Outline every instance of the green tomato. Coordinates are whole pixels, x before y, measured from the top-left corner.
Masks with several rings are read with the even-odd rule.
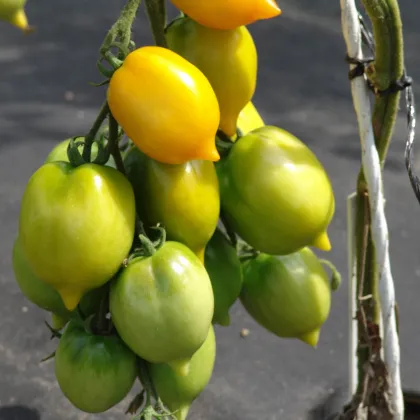
[[[217,165],[220,187],[222,208],[230,225],[244,240],[259,251],[275,255],[287,255],[307,246],[312,245],[326,251],[331,248],[326,231],[334,212],[334,197],[330,181],[323,167],[316,157],[306,145],[289,133],[276,127],[267,126],[252,131],[234,144],[228,156]]]
[[[19,234],[23,251],[36,276],[52,286],[59,292],[67,309],[73,310],[87,291],[101,286],[111,279],[129,253],[134,238],[135,210],[134,193],[128,180],[119,172],[113,168],[91,164],[86,164],[75,168],[64,162],[54,162],[43,165],[31,178],[23,195],[19,224]]]
[[[66,328],[57,348],[55,356],[55,372],[58,383],[62,391],[72,404],[81,410],[90,413],[102,413],[114,406],[124,399],[131,389],[136,378],[137,372],[136,357],[118,337],[113,335],[103,336],[97,335],[87,332],[84,326],[78,322],[72,320]]]
[[[127,154],[124,161],[127,175],[133,186],[136,198],[137,208],[141,219],[146,225],[151,226],[161,222],[167,231],[168,239],[183,243],[193,250],[203,263],[205,246],[212,236],[217,226],[220,208],[219,186],[215,168],[213,162],[195,160],[179,165],[171,165],[158,162],[148,157],[134,146]]]
[[[219,324],[225,326],[230,325],[229,310],[240,294],[242,285],[242,270],[240,261],[235,250],[220,230],[216,231],[206,248],[205,259],[205,267],[209,275],[212,284],[214,295],[214,310],[213,323]]]
[[[59,161],[69,162],[67,154],[67,149],[71,139],[66,139],[55,146],[48,155],[44,163],[47,163]],[[97,157],[98,149],[98,145],[95,141],[92,146],[91,156],[92,161]],[[116,168],[116,164],[114,159],[111,155],[106,165],[111,167]],[[82,153],[84,147],[80,146],[78,150]],[[82,138],[77,140],[83,140]]]
[[[304,248],[298,252],[285,256],[272,256],[265,254],[260,254],[256,258],[243,263],[244,283],[240,298],[242,303],[250,315],[263,327],[280,337],[297,338],[314,347],[317,345],[321,326],[329,315],[331,299],[331,289],[328,277],[319,260],[309,248]]]
[[[214,330],[212,326],[204,343],[194,355],[191,359],[189,372],[187,376],[178,376],[167,364],[150,364],[150,373],[158,394],[162,401],[175,415],[178,420],[185,420],[187,416],[192,403],[207,386],[211,378],[213,371],[216,354],[216,343]]]
[[[60,295],[54,288],[37,277],[34,273],[28,262],[26,257],[23,252],[19,236],[15,241],[12,254],[12,264],[16,280],[23,294],[30,302],[47,311],[55,313],[58,316],[64,319],[69,319],[71,313],[65,307]]]
[[[167,242],[150,257],[139,257],[132,260],[111,285],[110,308],[113,322],[120,336],[137,355],[151,363],[167,363],[183,376],[187,374],[191,357],[200,347],[206,339],[213,315],[214,301],[210,279],[203,265],[195,254],[183,244],[175,242]]]

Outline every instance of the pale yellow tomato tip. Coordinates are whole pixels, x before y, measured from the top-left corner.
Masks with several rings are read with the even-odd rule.
[[[312,245],[321,250],[324,251],[328,252],[329,251],[332,249],[331,243],[328,236],[327,232],[323,232],[322,234],[317,237],[314,241]]]
[[[200,249],[195,252],[196,255],[199,259],[202,264],[204,264],[205,256],[205,247],[204,247]]]
[[[30,32],[34,29],[29,26],[26,14],[24,10],[20,8],[16,13],[11,20],[10,23],[18,28],[22,30],[26,33]]]
[[[188,375],[190,371],[190,359],[186,360],[178,360],[170,362],[168,364],[175,373],[179,376],[184,377]]]
[[[298,337],[301,341],[309,345],[314,348],[317,348],[320,336],[320,330],[318,329],[319,330],[315,330],[306,334],[304,334]]]
[[[80,301],[83,295],[81,292],[73,290],[58,290],[59,293],[62,299],[65,306],[69,311],[73,311],[76,308]]]
[[[180,408],[175,411],[174,415],[177,420],[186,420],[189,412],[190,410],[190,404],[187,404],[180,407]]]
[[[56,330],[60,330],[68,323],[69,319],[67,318],[61,317],[61,316],[54,313],[52,313],[51,321],[52,325],[52,327]]]

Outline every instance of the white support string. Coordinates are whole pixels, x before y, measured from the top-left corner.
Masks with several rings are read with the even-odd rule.
[[[384,359],[389,375],[391,390],[391,402],[395,420],[404,420],[404,407],[400,373],[400,350],[395,317],[395,290],[390,265],[388,248],[389,244],[388,228],[384,208],[382,174],[379,156],[375,144],[372,123],[372,118],[368,87],[364,77],[357,77],[352,80],[351,85],[354,106],[357,116],[362,152],[362,163],[370,197],[371,231],[376,253],[376,266],[379,277],[379,295],[383,327],[383,337]],[[342,25],[344,38],[347,46],[348,56],[362,61],[363,55],[361,41],[361,31],[357,8],[354,0],[340,0],[342,13]]]

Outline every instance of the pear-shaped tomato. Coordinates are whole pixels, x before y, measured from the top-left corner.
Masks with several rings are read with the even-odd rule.
[[[213,315],[214,301],[210,279],[203,265],[195,254],[182,243],[168,241],[151,256],[134,258],[121,273],[111,287],[110,300],[110,308],[113,322],[120,336],[135,353],[147,361],[154,363],[167,363],[183,376],[187,374],[191,357],[200,348],[207,336]]]
[[[71,139],[66,139],[55,146],[48,155],[44,163],[47,163],[59,161],[69,162],[67,154],[67,149]],[[92,146],[92,161],[97,157],[98,149],[98,145],[95,141]],[[116,168],[115,160],[111,155],[106,165],[111,167]],[[81,145],[79,149],[81,153],[83,149]]]
[[[127,153],[124,162],[128,178],[134,187],[137,207],[141,220],[148,226],[155,225],[160,222],[164,225],[169,239],[183,243],[193,250],[200,259],[204,262],[204,249],[215,230],[218,222],[220,207],[219,187],[216,171],[213,163],[208,161],[190,161],[184,164],[176,165],[163,164],[150,158],[134,147]]]
[[[122,65],[113,75],[110,81],[108,92],[108,101],[112,114],[122,127],[127,135],[139,149],[152,158],[164,163],[179,164],[196,159],[215,161],[220,159],[215,144],[215,137],[220,121],[220,112],[216,96],[209,82],[202,72],[182,57],[169,49],[153,46],[148,46],[137,49],[129,54]]]
[[[214,329],[211,326],[208,335],[204,343],[200,348],[193,356],[190,363],[190,369],[188,375],[184,377],[177,375],[167,364],[150,364],[150,372],[158,394],[162,401],[175,415],[176,419],[181,420],[185,420],[187,416],[192,403],[206,387],[210,380],[212,375],[216,354],[216,345]]]
[[[58,292],[51,286],[45,283],[36,276],[31,268],[23,251],[19,237],[15,241],[12,254],[12,262],[15,278],[23,294],[28,300],[44,310],[55,313],[56,315],[65,319],[68,319],[70,315],[70,311],[67,310]]]
[[[27,0],[0,0],[0,19],[9,23],[26,32],[30,30],[27,19],[24,9]]]
[[[71,321],[66,328],[60,340],[55,356],[55,372],[58,383],[62,391],[72,404],[81,410],[90,413],[102,413],[119,403],[131,390],[137,375],[136,356],[122,341],[119,337],[113,335],[105,336],[95,335],[87,331],[84,326],[76,321]]]
[[[99,287],[107,282],[117,272],[131,247],[134,235],[135,211],[134,193],[128,180],[119,172],[113,168],[91,164],[82,165],[76,168],[65,162],[54,162],[43,165],[30,179],[23,196],[19,225],[19,235],[23,251],[35,275],[44,282],[53,286],[60,294],[67,309],[73,310],[87,291]]]
[[[241,264],[235,250],[220,230],[217,229],[206,248],[205,257],[205,267],[209,275],[212,284],[214,295],[214,310],[213,323],[219,324],[225,326],[230,325],[229,310],[238,297],[240,293],[242,285],[242,273]]]
[[[322,165],[307,146],[291,134],[277,127],[267,126],[254,130],[235,142],[227,158],[217,165],[220,188],[222,208],[230,225],[244,240],[259,251],[276,255],[286,255],[312,244],[323,250],[330,250],[330,245],[326,231],[334,212],[334,197],[330,181]]]
[[[274,0],[200,0],[171,0],[172,3],[190,17],[201,24],[210,28],[226,30],[233,29],[240,26],[250,24],[258,20],[268,19],[279,15],[281,11]]]
[[[284,256],[272,256],[265,254],[260,254],[256,258],[243,263],[244,284],[241,294],[241,301],[248,312],[256,321],[268,330],[281,337],[297,338],[315,347],[318,343],[320,328],[327,318],[330,310],[331,291],[329,279],[319,260],[309,248],[304,248],[298,252]]]
[[[167,29],[166,35],[169,48],[179,54],[203,72],[210,82],[216,94],[220,108],[220,129],[229,136],[236,134],[239,113],[251,99],[255,91],[257,74],[257,51],[252,37],[247,28],[243,26],[230,30],[221,31],[203,26],[188,17],[183,17],[174,21]]]
[[[256,108],[252,102],[250,101],[241,111],[239,115],[238,122],[238,127],[244,136],[251,131],[258,128],[264,127],[265,125],[264,121]]]

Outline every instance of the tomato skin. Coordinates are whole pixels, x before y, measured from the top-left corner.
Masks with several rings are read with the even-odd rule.
[[[235,250],[220,230],[217,229],[206,248],[205,257],[205,267],[209,275],[213,289],[215,304],[213,322],[224,326],[230,325],[229,310],[239,296],[242,286],[242,268],[239,259]]]
[[[239,113],[251,99],[255,91],[257,75],[257,51],[252,37],[247,28],[243,26],[230,30],[222,31],[209,28],[201,25],[190,18],[186,17],[175,20],[167,29],[166,36],[169,48],[179,54],[200,69],[210,82],[216,94],[220,108],[220,128],[227,136],[235,136]]]
[[[234,144],[227,158],[216,166],[219,178],[222,208],[228,221],[234,230],[247,242],[259,251],[275,255],[284,255],[292,253],[306,246],[313,245],[326,251],[331,248],[326,231],[334,213],[335,203],[331,184],[323,167],[316,157],[306,145],[289,133],[276,127],[268,126],[252,131]]]
[[[66,328],[59,342],[55,357],[55,372],[58,383],[62,391],[72,404],[79,409],[88,413],[102,413],[119,403],[130,391],[136,378],[137,372],[136,357],[118,337],[113,335],[105,336],[94,335],[86,331],[84,327],[75,321],[71,321]]]
[[[263,327],[280,337],[297,338],[315,347],[318,341],[320,328],[329,315],[331,299],[331,290],[329,280],[326,273],[318,259],[309,248],[305,248],[298,252],[280,257],[261,254],[254,259],[243,262],[244,283],[240,298],[242,303],[250,315]]]
[[[163,163],[180,164],[197,159],[215,161],[220,159],[215,144],[215,137],[220,121],[220,112],[216,96],[209,82],[200,70],[183,58],[169,49],[153,46],[146,46],[129,53],[122,66],[112,75],[107,93],[109,106],[113,115],[122,127],[127,135],[139,149],[152,158]]]
[[[28,300],[44,310],[55,313],[59,316],[66,319],[70,316],[70,311],[67,310],[58,292],[51,286],[45,283],[36,276],[31,268],[23,251],[19,236],[15,241],[12,253],[12,262],[15,278],[23,294]]]
[[[281,11],[274,0],[216,0],[208,1],[186,0],[171,0],[172,3],[190,17],[201,24],[210,28],[225,30],[233,29],[240,26],[250,24],[258,20],[274,18],[279,15]]]
[[[168,365],[162,364],[150,364],[149,367],[152,378],[158,394],[164,404],[173,412],[177,411],[175,415],[178,420],[185,420],[188,414],[192,402],[198,397],[208,384],[211,378],[213,371],[216,354],[216,341],[213,327],[210,327],[207,338],[204,343],[192,357],[190,365],[190,370],[187,376],[178,376]]]
[[[69,162],[67,154],[67,149],[71,139],[66,139],[55,146],[50,152],[44,162],[45,163],[60,161]],[[95,141],[92,145],[92,154],[91,152],[92,162],[97,156],[98,150],[98,146]],[[106,165],[111,167],[116,168],[115,160],[111,155]],[[80,150],[82,153],[83,148],[80,146]]]
[[[68,310],[73,310],[87,291],[99,287],[108,281],[117,272],[131,247],[134,235],[135,211],[134,193],[129,182],[123,175],[113,168],[91,164],[82,165],[76,168],[65,162],[52,162],[44,165],[36,171],[29,181],[23,196],[19,224],[19,234],[23,250],[35,275],[55,288],[60,294]]]
[[[24,31],[29,31],[29,27],[26,15],[24,9],[27,0],[0,0],[0,19],[9,23],[15,26]]]
[[[182,375],[188,374],[188,363],[193,354],[197,351],[206,339],[213,315],[214,301],[210,280],[204,266],[191,250],[181,243],[167,241],[152,257],[139,257],[132,260],[111,285],[110,300],[110,310],[115,327],[123,340],[136,354],[151,363],[167,363]]]
[[[215,168],[212,162],[200,160],[190,161],[181,165],[170,165],[161,163],[150,158],[134,147],[127,154],[124,161],[127,175],[133,186],[140,219],[148,226],[155,225],[160,222],[166,228],[168,239],[180,242],[188,246],[203,261],[205,247],[215,231],[218,221],[220,210],[220,201],[218,180]]]
[[[246,135],[251,131],[258,128],[264,127],[265,123],[252,101],[250,101],[241,111],[239,115],[238,122],[238,128],[242,131],[242,135]]]

